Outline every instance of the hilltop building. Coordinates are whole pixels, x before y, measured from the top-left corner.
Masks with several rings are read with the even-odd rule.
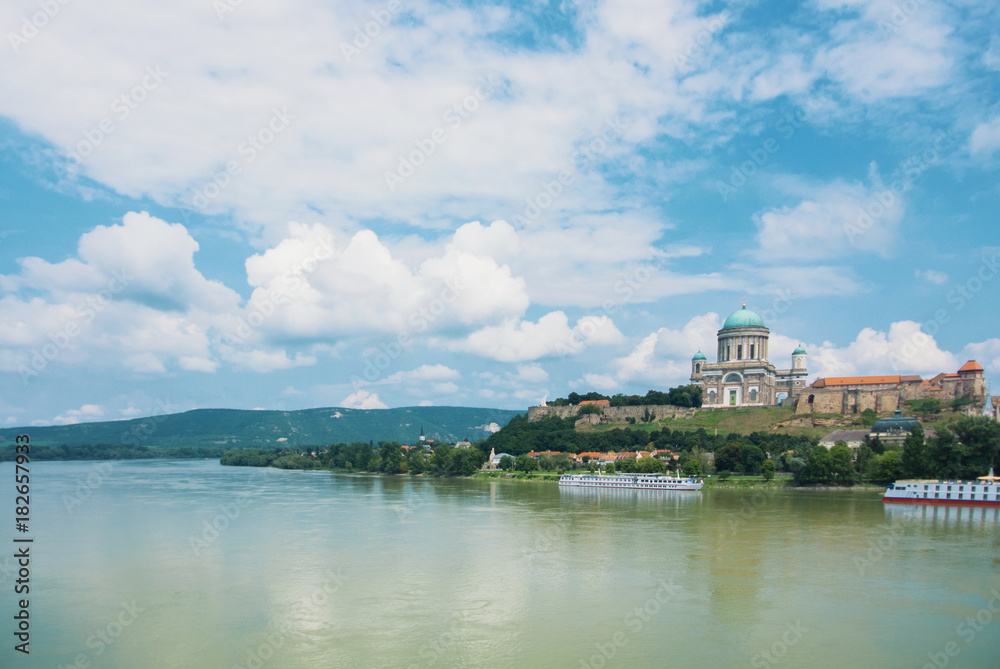
[[[769,362],[769,330],[759,315],[746,307],[745,302],[741,309],[731,314],[717,333],[717,362],[711,364],[702,352],[698,351],[693,358],[690,384],[702,387],[702,408],[766,407],[780,405],[786,398],[793,401],[806,386],[807,372],[807,353],[801,345],[792,352],[790,369],[778,369]]]
[[[942,402],[965,398],[971,399],[970,410],[974,410],[984,404],[987,395],[983,367],[975,361],[968,361],[956,373],[941,373],[930,379],[923,379],[918,375],[893,375],[819,378],[797,397],[796,413],[860,413],[868,409],[878,412],[894,411],[903,407],[903,403],[909,400],[938,399]]]

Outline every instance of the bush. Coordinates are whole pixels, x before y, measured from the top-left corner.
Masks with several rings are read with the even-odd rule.
[[[731,476],[731,472],[728,470],[723,470],[718,473],[718,477],[720,481],[724,481],[728,480]]]

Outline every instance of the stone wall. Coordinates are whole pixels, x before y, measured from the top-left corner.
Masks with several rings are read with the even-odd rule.
[[[873,388],[858,389],[853,388],[805,389],[799,396],[796,403],[796,413],[846,414],[861,413],[869,409],[879,413],[890,412],[902,407],[902,399],[901,392],[895,388],[877,386]]]
[[[673,406],[669,405],[643,405],[645,406],[600,407],[601,415],[593,414],[601,422],[625,422],[629,418],[633,418],[637,421],[642,421],[648,409],[654,420],[660,420],[666,418],[692,418],[699,409]],[[565,418],[577,416],[580,410],[579,406],[535,406],[528,409],[528,421],[535,421],[542,420],[550,416]]]
[[[940,386],[923,385],[918,383],[886,384],[803,389],[796,399],[796,413],[839,413],[843,414],[860,413],[868,409],[881,413],[903,408],[903,401],[933,398],[945,402],[964,397],[972,398],[974,406],[981,406],[985,400],[986,390],[983,376],[944,379]]]

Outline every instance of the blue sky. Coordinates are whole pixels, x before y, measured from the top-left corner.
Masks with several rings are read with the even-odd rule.
[[[716,330],[744,297],[772,328],[771,361],[785,368],[797,343],[807,346],[811,376],[914,373],[928,377],[976,358],[994,379],[1000,371],[997,305],[1000,109],[1000,13],[993,3],[853,0],[798,3],[629,1],[549,3],[184,1],[150,9],[123,2],[59,5],[17,0],[0,7],[0,316],[0,426],[115,419],[202,407],[275,408],[455,405],[521,408],[574,390],[637,393],[684,384],[697,349],[714,356]]]

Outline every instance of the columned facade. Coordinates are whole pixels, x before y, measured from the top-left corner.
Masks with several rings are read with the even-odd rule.
[[[730,315],[717,335],[717,363],[709,363],[700,350],[692,360],[691,383],[702,387],[703,408],[761,407],[778,405],[784,399],[793,397],[807,384],[806,351],[800,346],[792,354],[792,369],[779,371],[769,361],[769,331],[758,314],[746,308],[745,303],[742,309]]]

